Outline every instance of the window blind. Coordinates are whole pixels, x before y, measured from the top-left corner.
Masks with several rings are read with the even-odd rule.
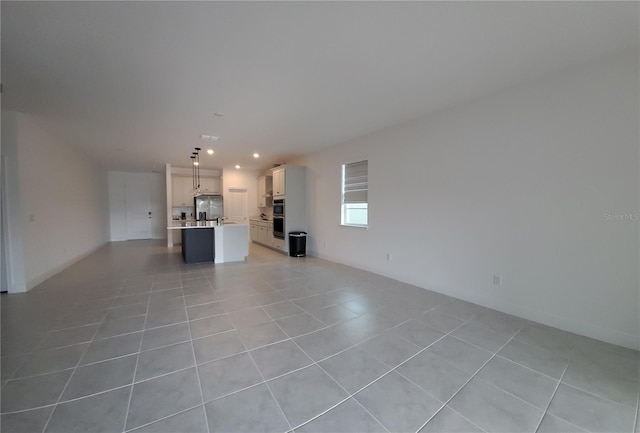
[[[343,165],[344,167],[344,184],[343,203],[368,203],[368,161],[366,160]]]

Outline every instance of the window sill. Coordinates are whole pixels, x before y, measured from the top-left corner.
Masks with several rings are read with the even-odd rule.
[[[359,229],[363,229],[368,230],[368,225],[360,225],[344,224],[340,224],[341,227],[346,227]]]

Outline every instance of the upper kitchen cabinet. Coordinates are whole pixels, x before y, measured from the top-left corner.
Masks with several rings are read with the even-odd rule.
[[[188,176],[172,175],[172,206],[194,206],[194,197],[193,178]],[[200,193],[209,194],[221,194],[221,179],[218,177],[200,177]]]
[[[286,174],[284,165],[273,169],[272,168],[273,195],[274,198],[281,198],[285,196],[285,178]]]
[[[272,206],[272,176],[259,176],[258,179],[258,190],[257,195],[258,207],[268,207]]]
[[[281,165],[272,169],[273,179],[273,198],[276,199],[293,198],[291,187],[295,188],[295,194],[297,200],[299,186],[304,190],[305,180],[305,167]],[[302,193],[304,197],[304,191]]]
[[[201,193],[216,194],[221,194],[221,190],[222,191],[220,178],[212,177],[200,177],[200,189]]]
[[[181,176],[177,176],[173,175],[171,180],[172,182],[172,206],[193,206],[193,181],[192,177]]]

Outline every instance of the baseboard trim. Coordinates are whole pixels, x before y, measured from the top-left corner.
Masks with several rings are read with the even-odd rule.
[[[39,275],[29,280],[26,285],[26,290],[28,291],[69,267],[87,257],[106,245],[109,241],[102,243],[96,247],[81,254],[55,267],[50,270]]]
[[[388,273],[350,261],[324,254],[319,254],[315,251],[310,251],[308,255],[363,270],[422,288],[470,302],[508,314],[590,338],[636,350],[640,350],[640,337],[636,334],[626,333],[621,331],[583,322],[537,310],[532,309],[508,302],[495,302],[461,290],[448,290],[444,288],[432,287],[425,287],[424,283],[408,280],[399,275]]]

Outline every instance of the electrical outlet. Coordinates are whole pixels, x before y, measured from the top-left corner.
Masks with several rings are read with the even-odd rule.
[[[493,277],[493,284],[496,285],[501,285],[502,277],[500,275],[494,274]]]
[[[326,241],[323,241],[323,247],[326,247]]]
[[[392,259],[392,257],[390,252],[389,251],[386,255],[387,261],[391,261]]]
[[[32,212],[30,215],[29,213],[29,222],[34,222],[35,220],[35,216]]]

